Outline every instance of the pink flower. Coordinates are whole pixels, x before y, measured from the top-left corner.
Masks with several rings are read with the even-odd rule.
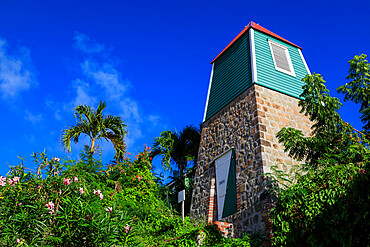
[[[5,182],[6,182],[6,177],[0,176],[0,181]]]
[[[106,211],[111,213],[112,211],[112,207],[109,207],[105,208]]]
[[[80,186],[79,191],[81,195],[84,194],[83,188],[81,187]]]
[[[19,245],[21,242],[22,241],[18,238],[17,237],[16,241]]]
[[[66,185],[68,185],[72,182],[71,179],[67,178],[64,178],[63,180],[63,184]]]
[[[137,176],[138,180],[141,181],[142,180],[142,176]]]
[[[54,213],[54,209],[51,209],[49,212],[49,214],[53,214]]]
[[[102,195],[101,190],[94,190],[94,192],[92,192],[96,195],[99,195],[101,201],[103,198],[103,193]]]
[[[364,174],[368,173],[367,172],[366,170],[362,169],[361,169],[357,172],[360,172]]]
[[[22,204],[23,203],[18,203],[18,206],[21,206]]]
[[[13,178],[14,183],[17,183],[19,181],[20,177],[17,176]]]
[[[55,162],[59,162],[60,160],[60,158],[55,157],[51,159]]]
[[[76,177],[74,177],[74,182],[78,182],[78,178]]]
[[[127,233],[132,229],[127,223],[124,231],[126,233]]]
[[[3,181],[0,181],[0,186],[4,186],[3,187],[7,184]]]
[[[12,179],[8,179],[8,183],[12,186],[15,186],[11,184],[13,184],[13,180]]]
[[[51,201],[47,203],[46,206],[49,210],[53,210],[55,206],[55,204]]]

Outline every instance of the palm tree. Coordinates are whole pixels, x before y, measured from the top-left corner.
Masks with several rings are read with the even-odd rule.
[[[101,139],[104,139],[111,142],[114,145],[115,153],[114,159],[118,162],[123,160],[126,147],[125,145],[124,138],[127,133],[126,126],[120,117],[109,115],[103,115],[102,112],[106,107],[105,102],[100,101],[100,102],[96,111],[91,106],[82,105],[76,106],[74,115],[77,121],[76,125],[70,126],[66,129],[63,130],[61,141],[64,148],[67,152],[71,152],[71,139],[74,143],[78,143],[80,135],[84,134],[90,137],[91,142],[88,150],[90,157],[92,157],[97,147],[96,142]]]
[[[162,162],[164,169],[171,170],[171,164],[176,165],[180,176],[180,186],[182,190],[185,185],[184,171],[185,173],[187,166],[189,160],[196,162],[200,140],[200,132],[198,128],[191,126],[187,126],[179,133],[170,131],[170,130],[162,132],[159,137],[155,138],[154,141],[153,149],[151,153],[151,157],[162,156]]]

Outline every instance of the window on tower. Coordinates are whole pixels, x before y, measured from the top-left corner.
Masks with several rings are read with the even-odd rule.
[[[279,71],[295,77],[295,74],[291,59],[289,53],[288,48],[282,45],[270,40],[268,40],[275,68],[275,69]]]

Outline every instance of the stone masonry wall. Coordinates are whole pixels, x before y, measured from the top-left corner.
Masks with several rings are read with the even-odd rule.
[[[299,100],[281,93],[257,85],[256,88],[257,113],[260,132],[261,149],[264,168],[264,172],[267,173],[271,172],[271,165],[276,165],[281,169],[286,170],[293,165],[299,164],[299,162],[290,158],[286,152],[285,154],[283,145],[279,144],[276,135],[283,127],[291,127],[302,130],[303,134],[306,136],[310,135],[312,123],[310,121],[308,117],[300,113],[300,108],[298,105]],[[282,163],[286,166],[281,166]]]
[[[236,155],[237,213],[220,220],[232,224],[229,228],[233,230],[226,235],[238,237],[246,232],[258,230],[266,230],[266,218],[263,214],[267,212],[266,206],[270,201],[265,195],[265,182],[263,174],[271,171],[270,166],[282,163],[288,166],[279,166],[286,170],[292,165],[298,163],[284,154],[284,147],[277,142],[276,133],[283,127],[289,126],[300,129],[308,136],[310,129],[310,122],[307,117],[299,113],[298,99],[277,92],[254,84],[210,119],[203,123],[202,134],[194,183],[190,217],[217,221],[216,203],[215,174],[214,159],[234,146]]]

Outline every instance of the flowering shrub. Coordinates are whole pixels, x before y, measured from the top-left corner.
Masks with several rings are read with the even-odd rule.
[[[62,164],[59,158],[48,159],[46,154],[34,154],[34,159],[39,166],[36,174],[26,173],[23,164],[12,167],[7,177],[0,177],[0,212],[0,245],[49,246],[103,246],[115,244],[124,245],[131,243],[134,230],[132,217],[127,213],[123,204],[115,194],[121,194],[119,189],[110,187],[110,168],[99,173],[90,173],[80,168],[87,165],[69,160]]]
[[[68,160],[64,161],[55,157],[49,160],[44,153],[34,155],[34,160],[39,165],[36,173],[26,173],[23,164],[12,167],[7,177],[0,177],[0,182],[4,183],[0,188],[0,245],[15,246],[136,246],[182,246],[187,243],[191,246],[196,246],[197,240],[197,232],[209,228],[204,224],[198,224],[186,217],[184,221],[167,207],[161,189],[154,181],[154,177],[151,171],[152,165],[149,155],[149,147],[133,159],[127,158],[121,163],[117,164],[113,163],[102,169],[99,160],[86,159],[79,162]],[[224,239],[219,232],[206,230],[207,235],[203,246],[226,246],[226,242],[233,243],[233,241]],[[250,246],[245,244],[239,245],[233,244],[229,246]]]

